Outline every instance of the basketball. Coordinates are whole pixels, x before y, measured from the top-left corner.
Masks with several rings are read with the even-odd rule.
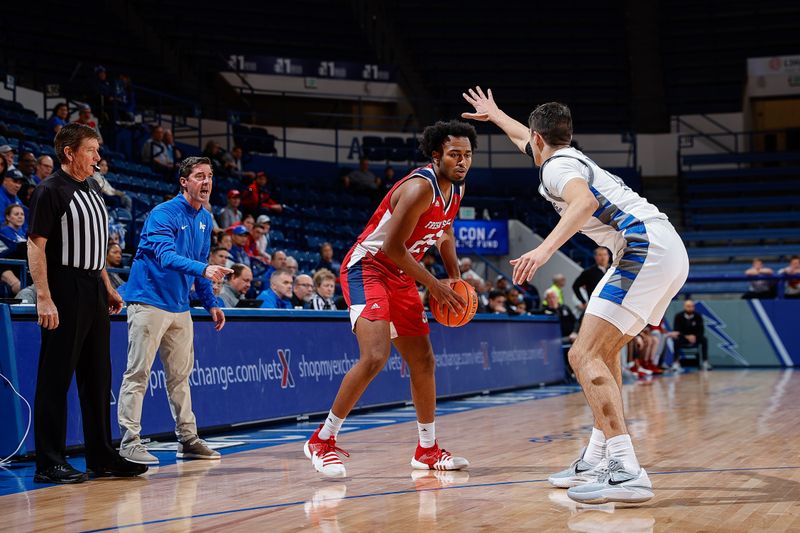
[[[476,290],[465,281],[460,279],[455,281],[451,284],[451,288],[465,300],[466,304],[461,314],[454,313],[448,306],[440,304],[432,296],[430,299],[430,309],[436,321],[443,325],[450,327],[459,327],[465,325],[475,316],[478,305],[478,300]]]

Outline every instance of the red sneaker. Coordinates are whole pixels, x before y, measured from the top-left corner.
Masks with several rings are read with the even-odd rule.
[[[332,436],[326,440],[319,439],[319,433],[324,424],[320,424],[319,428],[313,433],[309,440],[304,443],[304,452],[307,458],[311,460],[315,470],[321,473],[327,477],[340,478],[346,477],[346,470],[338,454],[338,452],[349,458],[349,453],[342,449],[336,446],[336,439]]]
[[[468,467],[469,463],[465,458],[452,456],[449,452],[438,447],[438,442],[435,442],[434,446],[430,448],[424,448],[418,443],[414,458],[411,461],[411,465],[414,469],[431,470],[459,470]]]

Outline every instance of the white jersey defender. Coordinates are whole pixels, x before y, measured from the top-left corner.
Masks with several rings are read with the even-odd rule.
[[[584,179],[599,203],[598,209],[580,231],[600,245],[607,247],[613,253],[613,263],[591,296],[586,312],[602,318],[615,325],[625,335],[636,335],[648,324],[659,325],[669,303],[686,281],[689,268],[687,252],[681,239],[664,214],[630,188],[618,177],[602,168],[579,150],[572,148],[562,148],[542,163],[539,173],[540,181],[539,192],[561,214],[567,205],[561,197],[565,184],[572,179]]]

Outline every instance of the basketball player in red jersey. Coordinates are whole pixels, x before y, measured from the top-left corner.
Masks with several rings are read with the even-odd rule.
[[[457,313],[462,311],[466,302],[452,290],[448,280],[438,280],[418,263],[433,244],[437,246],[450,279],[460,278],[452,225],[458,211],[476,140],[475,127],[459,121],[439,122],[425,129],[421,141],[421,150],[433,163],[416,169],[395,184],[386,195],[342,263],[340,278],[344,296],[349,306],[352,327],[360,347],[360,359],[345,376],[326,420],[304,445],[304,451],[317,471],[328,477],[346,477],[346,471],[338,453],[348,454],[336,446],[336,437],[345,419],[373,379],[386,366],[392,342],[407,364],[410,371],[412,396],[417,414],[419,442],[411,464],[414,469],[439,470],[458,470],[469,466],[466,459],[454,456],[438,446],[435,435],[435,361],[425,313],[414,281],[426,286],[431,295]]]

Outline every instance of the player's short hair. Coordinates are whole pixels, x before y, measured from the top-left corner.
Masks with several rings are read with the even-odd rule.
[[[431,158],[434,151],[442,152],[442,147],[449,137],[465,137],[469,139],[473,152],[477,147],[477,134],[475,128],[470,124],[456,120],[452,120],[448,122],[438,121],[434,125],[426,127],[420,140],[420,149],[427,158]]]
[[[572,137],[573,129],[571,113],[568,107],[564,104],[556,102],[549,102],[540,105],[530,114],[528,123],[531,130],[540,134],[548,145],[553,146],[564,146],[570,144]]]

